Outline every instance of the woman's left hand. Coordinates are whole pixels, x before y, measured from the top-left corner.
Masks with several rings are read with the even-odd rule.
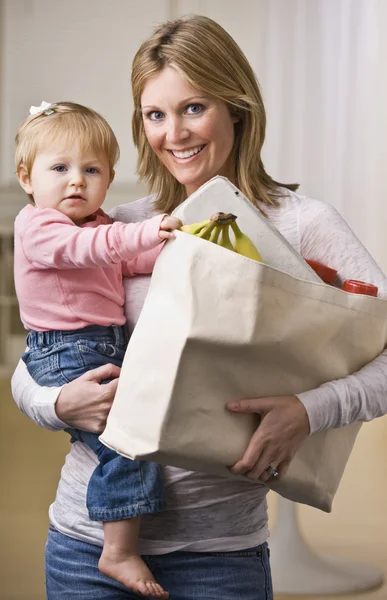
[[[295,396],[278,396],[276,397],[267,397],[239,401],[228,404],[227,408],[232,412],[245,413],[255,413],[261,416],[261,421],[248,446],[243,456],[231,469],[234,474],[239,475],[244,474],[254,481],[267,481],[272,475],[266,470],[270,466],[278,472],[278,477],[284,476],[295,454],[310,433],[310,427],[307,413],[301,401]]]

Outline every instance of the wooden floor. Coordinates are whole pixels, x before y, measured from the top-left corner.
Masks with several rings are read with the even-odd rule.
[[[62,463],[69,445],[68,436],[62,433],[50,433],[36,426],[17,410],[10,396],[9,381],[0,381],[0,490],[0,526],[2,541],[0,548],[0,600],[44,600],[43,552],[47,527],[47,507],[54,497]],[[320,553],[379,566],[387,574],[387,418],[364,425],[349,464],[331,514],[326,514],[307,507],[299,507],[299,521],[302,532],[309,545]],[[387,600],[387,584],[378,590],[357,595],[349,594],[340,598],[367,600]],[[269,499],[271,525],[275,524],[276,502],[273,494]],[[275,600],[284,600],[290,596],[277,596]],[[306,600],[312,597],[303,595],[299,598]],[[314,600],[322,600],[322,596],[314,596]],[[332,600],[340,596],[328,596]]]

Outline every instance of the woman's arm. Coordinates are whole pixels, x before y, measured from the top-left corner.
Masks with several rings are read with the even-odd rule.
[[[41,427],[54,431],[62,430],[69,426],[78,429],[95,433],[101,433],[105,426],[107,417],[112,404],[118,383],[119,367],[109,364],[90,371],[77,379],[61,387],[45,387],[37,385],[28,372],[24,362],[20,360],[13,375],[11,383],[13,396],[21,411]],[[107,384],[101,384],[101,381],[110,378],[117,378]]]
[[[357,372],[345,378],[322,384],[319,388],[297,395],[303,404],[307,412],[310,425],[311,433],[331,428],[341,427],[354,422],[364,422],[383,416],[387,414],[387,349],[382,354]]]
[[[387,300],[387,278],[348,225],[335,208],[326,203],[305,198],[300,206],[299,223],[302,255],[324,263],[338,270],[338,283],[340,287],[345,279],[357,279],[378,285],[378,296]],[[342,379],[326,383],[313,390],[297,395],[307,411],[310,423],[311,433],[330,428],[341,427],[356,421],[368,421],[387,414],[387,349],[375,359],[355,373]]]
[[[238,401],[227,406],[231,411],[257,413],[261,418],[261,423],[251,440],[243,456],[232,469],[235,474],[246,473],[250,479],[266,481],[270,476],[266,471],[268,464],[278,470],[280,475],[285,473],[296,452],[310,433],[359,421],[368,421],[387,414],[387,349],[357,372],[345,378],[326,383],[313,390],[297,395],[255,399]],[[305,198],[301,205],[298,222],[301,244],[301,254],[306,258],[311,258],[337,269],[340,284],[346,279],[358,279],[377,285],[379,289],[379,297],[387,299],[387,281],[386,277],[341,216],[331,205]]]
[[[28,372],[25,363],[20,359],[11,380],[11,386],[13,398],[21,411],[36,423],[42,427],[54,431],[65,429],[66,424],[59,419],[55,410],[55,404],[62,387],[49,387],[39,386],[33,379]]]

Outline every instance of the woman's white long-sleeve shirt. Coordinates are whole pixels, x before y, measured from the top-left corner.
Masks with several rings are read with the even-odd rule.
[[[263,543],[267,537],[266,485],[222,478],[163,466],[165,490],[168,509],[164,512],[143,517],[141,533],[141,552],[155,554],[182,549],[197,551],[217,551],[242,549]],[[331,205],[287,191],[279,207],[263,207],[270,221],[303,257],[316,260],[337,269],[340,281],[347,279],[357,279],[376,284],[379,289],[379,296],[387,299],[387,279],[346,223]],[[334,427],[340,427],[355,421],[367,421],[387,413],[387,350],[352,376],[323,384],[319,388],[298,395],[308,412],[312,432]],[[87,542],[102,545],[102,523],[88,521],[85,499],[88,481],[98,461],[92,451],[86,446],[78,442],[73,444],[63,467],[56,497],[49,511],[51,523],[64,534]],[[36,385],[27,372],[24,363],[20,362],[13,376],[12,384],[14,397],[21,410],[39,425],[52,430],[61,430],[66,426],[56,417],[55,404],[60,388],[43,388]],[[126,311],[129,327],[133,327],[140,313],[149,283],[148,275],[125,280]],[[113,218],[126,222],[142,221],[152,215],[152,196],[117,207],[112,212]]]

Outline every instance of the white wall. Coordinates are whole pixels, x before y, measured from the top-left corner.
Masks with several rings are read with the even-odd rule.
[[[215,19],[232,34],[245,52],[260,80],[268,116],[268,123],[264,160],[270,174],[279,181],[300,181],[302,192],[329,201],[338,208],[381,265],[387,270],[387,256],[384,231],[387,220],[387,205],[384,201],[384,191],[387,180],[382,157],[387,130],[387,40],[384,34],[387,24],[387,2],[381,0],[204,0],[65,0],[0,0],[3,11],[0,34],[1,62],[0,89],[0,215],[11,219],[26,200],[17,188],[12,192],[9,187],[15,184],[13,161],[13,139],[16,128],[25,117],[31,104],[39,104],[41,100],[71,99],[92,106],[106,116],[116,133],[121,147],[121,159],[107,205],[112,205],[141,196],[144,190],[135,186],[136,155],[131,138],[131,116],[130,71],[132,58],[140,43],[158,22],[190,12],[205,14]]]
[[[86,0],[26,0],[4,0],[5,33],[3,43],[4,68],[2,82],[3,111],[1,117],[1,146],[3,159],[1,163],[1,183],[7,185],[13,181],[13,138],[17,126],[27,116],[30,104],[39,105],[41,101],[72,100],[91,106],[106,116],[118,137],[122,151],[122,158],[117,170],[117,180],[121,183],[132,183],[134,175],[135,154],[131,139],[130,118],[132,107],[130,88],[130,67],[133,56],[142,39],[148,35],[152,27],[169,16],[169,4],[167,0],[159,0],[151,2],[129,2],[125,0],[94,1]]]

